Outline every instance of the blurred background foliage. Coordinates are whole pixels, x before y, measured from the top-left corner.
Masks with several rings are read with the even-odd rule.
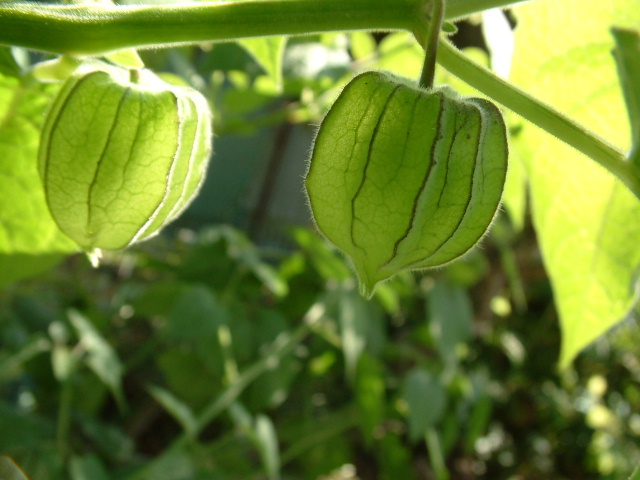
[[[551,291],[525,208],[523,184],[512,178],[506,206],[483,245],[461,261],[434,272],[401,275],[379,288],[371,303],[360,298],[351,269],[312,229],[302,187],[308,149],[321,116],[354,71],[380,67],[414,79],[421,68],[422,52],[406,34],[374,35],[362,32],[290,39],[272,39],[143,52],[144,63],[170,80],[196,85],[210,97],[215,116],[215,154],[202,193],[187,212],[162,235],[125,252],[109,254],[97,270],[81,255],[67,257],[54,268],[0,289],[0,451],[1,480],[22,480],[17,464],[31,480],[247,480],[540,479],[625,479],[640,458],[640,367],[637,325],[629,320],[585,351],[568,371],[557,371],[560,337]],[[459,28],[458,44],[482,46],[481,27],[473,22]],[[440,71],[439,82],[453,83],[464,94],[470,89]],[[515,163],[519,154],[518,125],[511,123]],[[487,63],[485,52],[472,48],[467,53]]]

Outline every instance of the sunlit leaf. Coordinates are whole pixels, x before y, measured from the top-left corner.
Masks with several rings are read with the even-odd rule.
[[[640,265],[640,205],[635,197],[618,181],[588,159],[534,127],[527,125],[525,133],[532,154],[527,160],[534,220],[545,265],[551,279],[563,334],[561,365],[566,366],[578,352],[626,315],[634,303],[636,295],[637,270]],[[622,0],[603,2],[596,0],[538,1],[525,4],[517,10],[516,50],[512,72],[517,84],[626,150],[630,144],[624,104],[612,55],[613,40],[610,31],[611,25],[637,25],[640,20],[640,11],[634,3]]]
[[[37,169],[37,153],[40,127],[54,87],[44,87],[36,85],[27,85],[18,78],[0,75],[0,203],[3,207],[0,211],[0,285],[37,273],[53,265],[65,254],[75,250],[77,246],[61,233],[51,218],[45,202],[41,181]]]
[[[383,69],[404,77],[418,80],[421,71],[424,55],[422,48],[418,45],[413,36],[407,33],[394,33],[385,37],[379,45],[378,53],[379,57],[372,66],[377,69]]]
[[[124,50],[117,51],[107,55],[106,58],[112,62],[118,65],[129,68],[144,68],[144,63],[135,49],[126,49]]]
[[[279,35],[275,37],[269,37],[251,38],[240,40],[239,44],[249,52],[256,61],[272,78],[278,89],[282,89],[282,60],[287,38]]]
[[[357,31],[350,34],[350,51],[355,60],[359,60],[373,54],[376,49],[376,41],[371,33],[363,31]]]

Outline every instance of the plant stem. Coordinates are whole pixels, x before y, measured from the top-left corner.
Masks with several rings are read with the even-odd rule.
[[[425,57],[421,76],[419,82],[422,87],[432,89],[435,75],[435,69],[438,44],[445,8],[445,0],[432,0],[433,5],[430,23],[427,35],[425,41]]]
[[[73,390],[69,379],[66,379],[61,382],[60,387],[61,388],[58,413],[56,436],[56,445],[59,452],[66,457],[69,453],[69,434],[71,426],[71,414]]]
[[[302,35],[320,32],[364,30],[407,30],[415,33],[422,28],[423,9],[427,0],[248,0],[233,2],[205,2],[175,6],[45,5],[35,2],[13,3],[0,3],[0,44],[11,45],[68,55],[99,55],[127,48],[162,47],[180,44],[192,44],[201,42],[233,40],[241,38],[277,35]],[[519,0],[450,0],[446,12],[446,18],[456,18],[489,8],[517,3]]]
[[[594,160],[622,181],[636,197],[640,198],[640,170],[625,159],[625,154],[563,114],[499,77],[484,67],[473,62],[447,41],[442,40],[438,46],[438,61],[446,69],[486,95]]]
[[[425,434],[425,441],[428,453],[435,475],[438,480],[447,480],[451,477],[446,465],[440,437],[437,431],[433,427],[429,427]]]
[[[262,0],[252,1],[199,3],[177,6],[55,6],[26,3],[0,7],[0,42],[34,49],[74,55],[95,55],[131,47],[150,47],[285,34],[307,34],[322,31],[332,31],[366,29],[395,30],[411,30],[422,0],[312,0]]]

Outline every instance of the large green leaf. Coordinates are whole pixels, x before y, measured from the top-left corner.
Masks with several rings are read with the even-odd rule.
[[[532,153],[527,160],[534,220],[546,268],[551,279],[563,334],[563,341],[560,364],[565,367],[578,352],[627,315],[635,301],[637,271],[640,264],[640,205],[635,197],[616,179],[590,160],[536,128],[527,125],[524,133]],[[629,146],[629,131],[627,117],[612,55],[613,40],[610,31],[612,25],[624,26],[640,24],[640,10],[635,2],[624,0],[601,1],[595,0],[537,0],[517,9],[516,47],[512,75],[516,83],[610,141],[624,148]]]
[[[0,285],[37,272],[55,263],[61,255],[72,251],[77,247],[59,231],[48,212],[38,172],[36,156],[39,142],[39,131],[51,94],[51,88],[46,89],[37,85],[29,84],[14,77],[0,75]]]

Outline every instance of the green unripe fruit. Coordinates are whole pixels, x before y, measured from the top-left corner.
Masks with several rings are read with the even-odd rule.
[[[149,71],[131,71],[105,66],[80,69],[65,81],[47,114],[42,132],[39,154],[39,168],[49,209],[59,228],[85,250],[102,249],[120,249],[151,236],[180,213],[195,195],[203,179],[211,149],[211,113],[206,99],[193,88],[170,86]]]
[[[325,237],[349,257],[358,275],[363,296],[371,296],[377,284],[404,270],[437,267],[456,259],[471,249],[487,231],[499,207],[506,175],[508,151],[505,126],[499,111],[491,102],[478,98],[462,98],[448,88],[418,89],[381,72],[367,72],[356,77],[347,85],[324,119],[318,132],[306,179],[308,197],[316,224]]]

